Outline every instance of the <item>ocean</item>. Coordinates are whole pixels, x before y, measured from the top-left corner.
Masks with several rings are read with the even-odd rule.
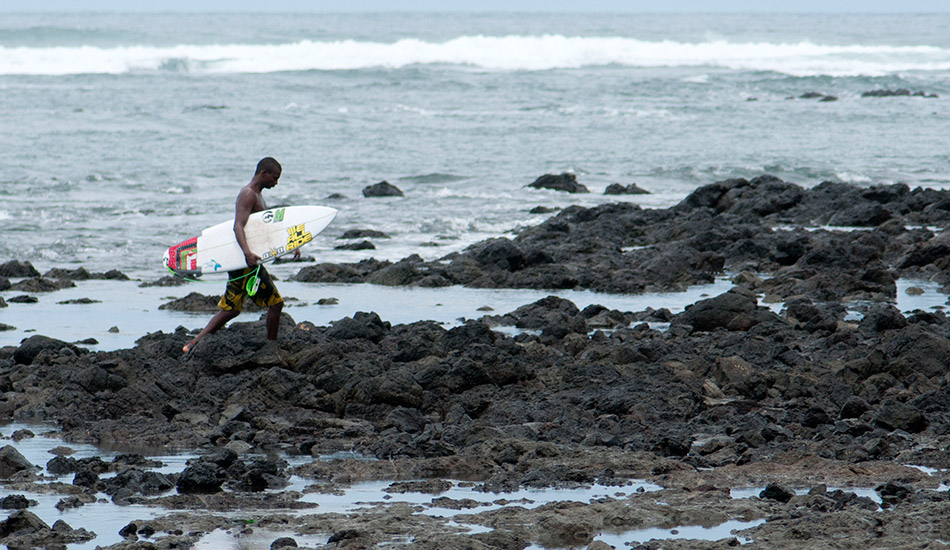
[[[547,217],[529,212],[535,206],[561,207],[627,200],[649,208],[673,205],[698,186],[727,178],[772,174],[808,187],[829,179],[867,185],[903,181],[913,187],[945,187],[950,181],[950,152],[945,143],[950,121],[950,15],[774,15],[446,14],[260,15],[4,14],[0,19],[0,197],[0,260],[29,260],[40,269],[83,266],[90,271],[119,270],[135,278],[154,280],[165,274],[160,259],[165,248],[233,216],[233,200],[261,157],[274,156],[284,165],[280,185],[264,194],[268,204],[325,204],[341,210],[337,220],[304,251],[319,261],[348,262],[370,257],[397,260],[413,253],[432,260],[486,238],[503,236]],[[592,193],[573,195],[525,187],[543,174],[573,172]],[[337,250],[343,231],[374,228],[392,237],[373,240],[376,250]],[[360,190],[385,179],[403,190],[404,198],[364,198]],[[602,194],[610,183],[637,184],[652,194],[617,197]],[[863,97],[864,92],[900,89],[929,96]]]

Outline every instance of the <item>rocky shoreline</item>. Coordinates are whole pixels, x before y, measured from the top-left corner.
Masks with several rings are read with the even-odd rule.
[[[149,469],[143,465],[105,466],[128,473],[110,498],[121,504],[151,502],[172,510],[204,510],[200,517],[182,512],[149,524],[153,534],[109,548],[183,548],[215,528],[236,529],[222,511],[253,510],[262,517],[255,528],[331,535],[326,547],[368,548],[394,541],[421,548],[525,548],[529,546],[601,548],[597,533],[765,519],[742,532],[754,548],[937,547],[950,540],[950,326],[942,310],[902,312],[893,307],[897,278],[917,278],[948,285],[950,193],[896,185],[868,187],[827,182],[809,189],[766,176],[707,184],[670,209],[648,210],[626,203],[563,210],[538,226],[520,229],[514,239],[494,238],[434,262],[412,257],[394,263],[374,260],[304,267],[297,281],[496,288],[587,289],[618,293],[675,291],[731,272],[736,286],[725,294],[701,300],[677,315],[664,310],[625,312],[594,306],[582,309],[556,296],[447,329],[432,321],[393,325],[366,311],[322,327],[284,315],[279,343],[265,341],[261,321],[233,324],[182,357],[189,330],[145,335],[132,349],[93,353],[44,336],[31,336],[18,347],[0,348],[0,416],[11,421],[56,423],[67,441],[199,449],[203,455],[184,471],[142,488]],[[596,483],[621,489],[634,479],[655,483],[663,490],[529,508],[515,504],[453,516],[456,521],[488,528],[474,535],[404,504],[379,504],[361,513],[323,514],[298,510],[300,493],[279,490],[290,472],[313,482],[310,491],[339,491],[360,480],[470,482],[481,491],[503,494],[525,487],[574,487]],[[318,457],[342,451],[376,459],[346,458],[285,468],[276,458],[253,458],[273,452]],[[732,536],[716,541],[668,540],[645,543],[644,548],[719,548],[740,543]],[[107,488],[77,465],[76,480],[63,494],[87,495]],[[12,529],[0,523],[0,543],[30,546],[28,528]],[[35,487],[34,473],[25,466],[8,475],[7,486]],[[728,489],[760,486],[761,496],[735,500]],[[839,488],[875,489],[881,504]],[[785,303],[780,315],[760,305],[760,300]],[[495,330],[503,325],[523,330],[513,337]],[[436,491],[422,484],[405,490]]]

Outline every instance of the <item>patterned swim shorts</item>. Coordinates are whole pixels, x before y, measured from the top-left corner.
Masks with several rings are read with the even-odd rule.
[[[224,310],[241,312],[247,294],[246,287],[248,276],[257,268],[245,268],[243,269],[229,272],[229,279],[225,293],[218,303],[218,307]],[[251,297],[254,303],[263,308],[267,308],[283,301],[282,297],[278,291],[271,277],[262,265],[257,275],[260,280],[259,286],[255,295]]]

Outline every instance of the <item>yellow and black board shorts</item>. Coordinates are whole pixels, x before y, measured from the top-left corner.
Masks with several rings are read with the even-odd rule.
[[[248,276],[257,268],[246,268],[229,272],[229,280],[225,292],[217,306],[223,310],[241,312],[247,294],[246,287]],[[282,302],[283,300],[274,283],[272,278],[262,265],[257,275],[260,281],[257,293],[251,298],[259,307],[266,308]]]

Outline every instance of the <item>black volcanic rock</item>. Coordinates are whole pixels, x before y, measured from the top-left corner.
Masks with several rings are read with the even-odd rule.
[[[563,173],[558,175],[546,174],[536,179],[533,183],[529,184],[529,187],[540,189],[549,189],[571,193],[589,193],[588,187],[578,183],[576,174],[570,173]]]
[[[387,181],[384,180],[373,185],[365,187],[362,191],[363,196],[368,198],[377,197],[382,197],[403,196],[403,192],[398,188]]]
[[[10,278],[29,278],[40,277],[40,273],[34,268],[30,262],[24,261],[11,260],[0,265],[0,276]]]
[[[605,188],[604,195],[639,195],[650,194],[650,192],[639,187],[636,183],[632,183],[625,186],[618,183],[614,183]]]

